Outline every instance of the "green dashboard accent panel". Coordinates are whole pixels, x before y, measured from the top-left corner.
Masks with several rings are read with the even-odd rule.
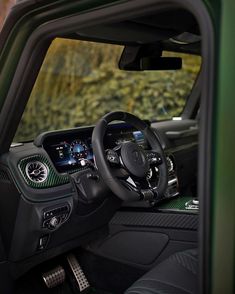
[[[172,199],[167,200],[164,202],[158,205],[158,209],[164,209],[179,210],[186,211],[190,211],[192,210],[185,209],[185,203],[193,199],[191,196],[179,196],[179,197]]]
[[[58,186],[69,183],[69,176],[67,175],[61,175],[57,173],[52,165],[46,157],[42,155],[32,155],[34,156],[27,157],[19,161],[18,167],[24,179],[28,186],[35,189],[44,189]],[[48,175],[46,180],[42,182],[37,183],[29,179],[26,173],[26,167],[28,163],[32,162],[34,161],[38,161],[42,163],[47,166],[48,170]]]

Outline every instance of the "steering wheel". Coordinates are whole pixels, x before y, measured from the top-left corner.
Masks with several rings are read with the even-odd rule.
[[[168,172],[166,158],[160,142],[158,138],[151,128],[143,121],[137,117],[129,113],[123,112],[110,112],[101,118],[96,125],[93,131],[92,138],[92,145],[95,159],[95,163],[101,176],[107,185],[116,196],[125,201],[129,201],[146,200],[153,201],[161,198],[166,190],[168,181]],[[116,120],[125,122],[142,132],[150,147],[149,150],[145,150],[136,143],[134,142],[124,142],[120,144],[112,149],[105,150],[103,141],[109,123]],[[158,169],[158,181],[153,185],[146,179],[151,166]]]

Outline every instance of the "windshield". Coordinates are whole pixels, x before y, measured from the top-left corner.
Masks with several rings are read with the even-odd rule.
[[[123,49],[122,46],[58,38],[54,40],[48,51],[17,131],[14,141],[19,142],[31,140],[42,132],[59,129],[65,129],[94,124],[107,112],[120,110],[130,112],[138,116],[142,119],[147,119],[153,121],[170,119],[175,116],[180,116],[182,112],[200,69],[201,60],[199,56],[168,52],[163,55],[182,57],[184,67],[180,70],[156,71],[144,71],[136,72],[119,70],[117,65]]]

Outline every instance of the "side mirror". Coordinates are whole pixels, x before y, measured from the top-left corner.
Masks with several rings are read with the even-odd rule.
[[[178,57],[162,57],[158,47],[151,45],[153,46],[125,46],[119,61],[119,69],[124,70],[134,71],[155,70],[176,70],[182,68],[182,59]]]

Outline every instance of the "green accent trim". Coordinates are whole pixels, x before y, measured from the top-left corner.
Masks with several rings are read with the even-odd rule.
[[[35,189],[44,189],[58,186],[69,183],[69,176],[67,175],[59,175],[54,169],[52,165],[46,157],[42,155],[34,155],[20,160],[18,167],[24,179],[28,186]],[[32,161],[37,161],[41,162],[47,166],[48,170],[48,175],[47,179],[43,182],[39,183],[36,183],[32,181],[27,177],[26,172],[26,165]]]
[[[176,198],[170,199],[165,201],[162,203],[158,205],[158,209],[168,209],[175,210],[190,211],[188,212],[194,211],[195,213],[195,210],[191,210],[185,209],[185,203],[193,199],[193,197],[189,196],[179,196]]]

